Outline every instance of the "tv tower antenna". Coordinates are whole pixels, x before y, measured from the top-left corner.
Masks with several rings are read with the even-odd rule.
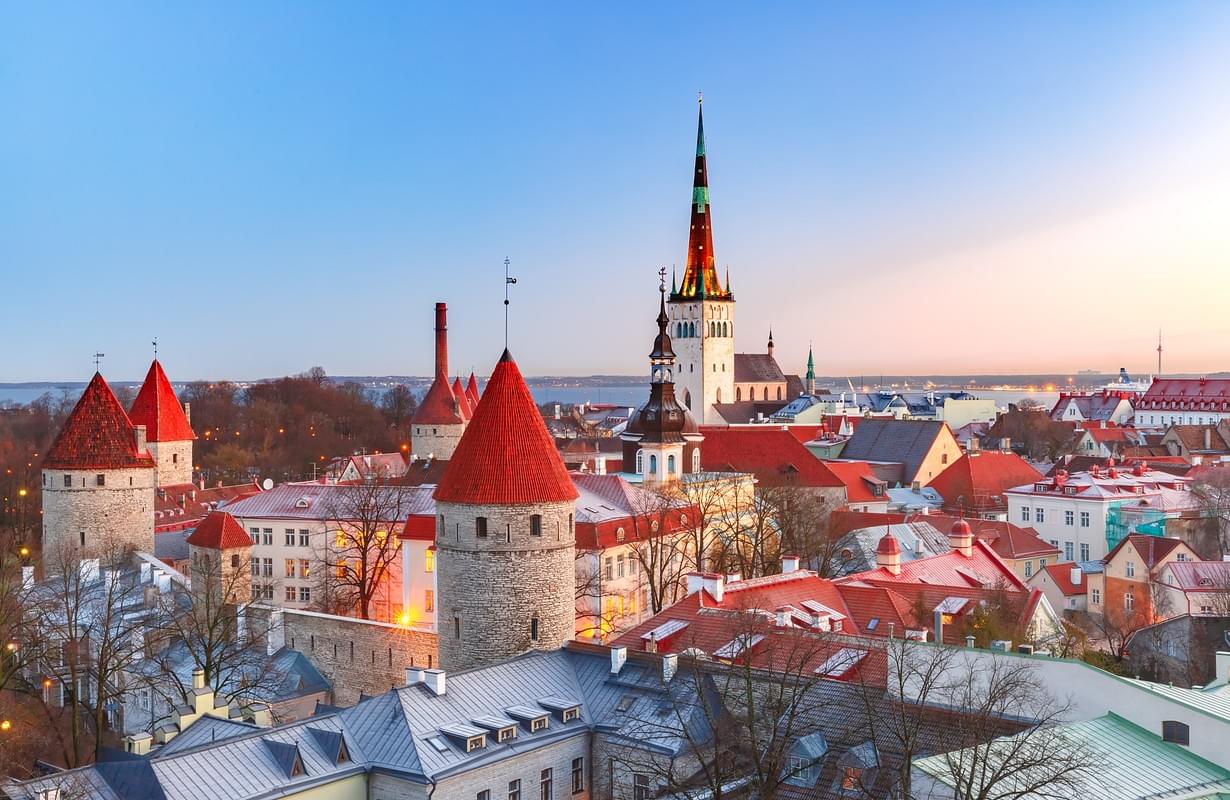
[[[1157,354],[1158,358],[1157,371],[1158,376],[1160,377],[1162,372],[1162,355],[1163,351],[1162,340],[1162,333],[1159,327]]]

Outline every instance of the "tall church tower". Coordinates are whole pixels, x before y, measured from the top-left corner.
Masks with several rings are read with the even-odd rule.
[[[734,341],[734,300],[727,273],[725,288],[719,280],[714,253],[702,111],[698,112],[698,128],[688,252],[682,283],[672,286],[668,314],[670,329],[678,355],[677,382],[683,404],[704,424],[724,423],[714,404],[735,402]]]
[[[624,472],[639,475],[642,482],[663,484],[678,480],[682,474],[700,471],[700,443],[703,438],[691,413],[678,403],[675,392],[674,377],[676,359],[668,329],[669,321],[665,301],[664,270],[658,319],[658,331],[650,357],[651,367],[651,387],[649,400],[633,415],[621,436],[623,453]]]
[[[534,649],[555,650],[575,634],[575,502],[578,494],[511,353],[504,351],[435,491],[436,514],[438,648],[441,666],[450,671],[489,665]]]

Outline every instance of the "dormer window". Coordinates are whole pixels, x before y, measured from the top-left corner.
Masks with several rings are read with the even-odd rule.
[[[512,726],[509,727],[501,728],[497,733],[497,742],[501,743],[516,738],[516,728]]]
[[[542,716],[531,721],[531,732],[535,732],[547,729],[549,724],[547,716]]]
[[[563,721],[568,722],[579,718],[579,708],[572,708],[570,709],[566,709],[563,713]]]
[[[468,752],[485,747],[486,741],[486,736],[485,735],[473,736],[466,739],[466,751]]]

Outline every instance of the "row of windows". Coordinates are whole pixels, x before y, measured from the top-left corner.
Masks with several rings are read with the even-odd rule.
[[[708,326],[708,336],[712,338],[719,337],[728,338],[733,336],[733,324],[725,321],[709,321]],[[695,338],[697,334],[697,322],[683,322],[675,324],[675,338]],[[700,331],[705,332],[705,324],[701,323]]]
[[[1033,521],[1039,523],[1046,522],[1045,508],[1038,507],[1033,509]],[[1081,511],[1079,515],[1080,527],[1085,528],[1090,527],[1090,512],[1085,511]],[[1075,512],[1071,510],[1064,510],[1064,524],[1068,526],[1074,525],[1076,520]],[[1031,511],[1029,507],[1022,506],[1020,515],[1021,521],[1027,523],[1031,521]]]
[[[106,476],[102,473],[95,474],[95,485],[99,487],[106,487]],[[63,474],[63,484],[64,488],[72,488],[72,474]],[[44,474],[43,483],[44,487],[48,485],[48,476]],[[128,485],[133,487],[134,483],[133,477],[128,477]],[[86,480],[83,476],[81,485],[84,488],[86,484]]]
[[[543,518],[541,514],[530,514],[529,519],[529,535],[541,537],[543,533]],[[484,516],[475,517],[475,535],[479,538],[489,538],[489,519]],[[445,534],[446,528],[445,517],[442,513],[439,517],[439,535],[442,539]],[[431,572],[434,568],[434,554],[428,550],[427,572]],[[569,536],[575,536],[573,515],[568,514]],[[505,541],[511,542],[511,525],[507,524],[505,532]],[[557,521],[557,539],[562,535]],[[456,532],[459,537],[459,523]]]
[[[609,581],[617,577],[622,578],[626,575],[636,575],[638,570],[638,563],[636,558],[632,556],[625,558],[625,554],[620,554],[614,557],[610,556],[605,557],[604,564],[605,579]]]
[[[779,385],[776,389],[776,400],[784,400],[784,389]],[[748,401],[756,401],[755,392],[755,387],[750,387],[748,394]],[[736,402],[743,401],[742,391],[742,387],[736,387]],[[769,401],[769,389],[766,385],[762,392],[762,400]]]
[[[1156,425],[1166,425],[1187,424],[1204,425],[1206,418],[1202,416],[1195,416],[1187,415],[1186,420],[1182,415],[1158,416],[1155,423],[1155,415],[1149,415],[1147,424],[1151,426]],[[1223,418],[1219,415],[1214,415],[1207,418],[1207,424],[1211,425],[1215,425]],[[1143,419],[1143,415],[1137,415]]]
[[[584,757],[579,757],[571,760],[571,787],[573,795],[585,792]],[[546,768],[541,770],[539,778],[539,800],[552,800],[554,793],[554,774],[552,768]],[[507,800],[523,800],[522,779],[513,779],[507,783]],[[492,800],[491,790],[485,789],[478,791],[475,800]],[[644,798],[647,800],[649,795],[645,793]],[[638,794],[638,800],[642,796]]]
[[[635,474],[646,474],[645,467],[645,455],[643,450],[638,450],[635,459]],[[698,448],[693,450],[691,459],[692,463],[691,472],[700,472],[700,452]],[[667,456],[666,465],[668,475],[674,475],[677,471],[676,457],[672,454]],[[650,454],[648,474],[655,475],[658,471],[658,458],[656,454]]]

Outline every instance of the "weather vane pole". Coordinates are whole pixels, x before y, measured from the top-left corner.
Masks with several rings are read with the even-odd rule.
[[[665,285],[666,273],[666,269],[663,265],[658,271],[660,279],[660,292],[665,294]]]
[[[509,275],[510,260],[507,256],[504,261],[505,271],[505,297],[504,301],[505,333],[505,349],[508,349],[509,311],[509,286],[517,283],[517,279]]]
[[[152,341],[154,356],[155,360],[157,360],[158,352],[158,348],[157,337],[154,337]]]
[[[95,352],[93,356],[94,363],[95,367],[97,373],[99,370],[101,359],[105,357],[105,354],[100,352]]]

